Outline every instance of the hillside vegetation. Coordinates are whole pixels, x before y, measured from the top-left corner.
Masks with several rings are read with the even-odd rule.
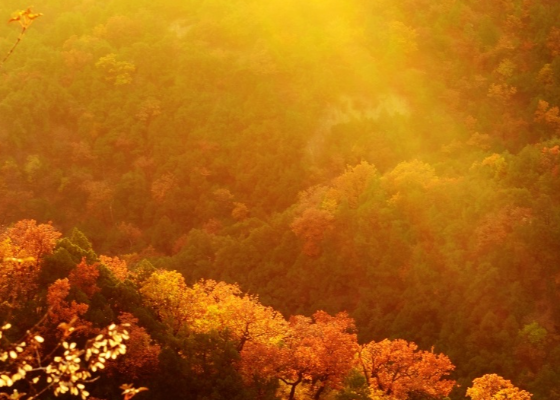
[[[170,386],[184,398],[203,399],[368,399],[464,398],[469,387],[507,387],[509,381],[541,400],[560,397],[560,3],[544,0],[267,0],[145,1],[42,0],[32,10],[40,13],[0,69],[0,222],[5,228],[0,250],[3,259],[0,280],[0,317],[23,333],[48,311],[48,294],[55,283],[70,308],[57,323],[78,315],[93,333],[114,322],[132,321],[150,356],[144,372],[123,365],[101,379],[93,395],[99,398],[119,397],[117,376],[151,389],[137,397],[162,398]],[[389,387],[358,356],[368,351],[407,352],[431,367],[443,363],[433,381]],[[52,237],[49,252],[30,253],[28,238],[16,244],[13,228],[30,223],[65,235]],[[321,373],[308,363],[329,353],[314,340],[331,334],[341,357]],[[7,54],[21,34],[21,26],[15,21],[0,26],[0,50]],[[248,319],[259,326],[258,338],[243,336],[237,324]],[[2,3],[0,13],[8,20],[19,5]],[[24,259],[31,276],[16,275],[18,261]],[[473,400],[485,398],[475,389],[468,392]]]

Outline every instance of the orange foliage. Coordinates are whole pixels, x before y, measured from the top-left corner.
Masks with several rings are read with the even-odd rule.
[[[95,284],[99,276],[99,270],[97,266],[97,263],[92,265],[88,265],[84,257],[82,260],[70,273],[68,278],[71,285],[76,287],[80,289],[90,298],[96,293],[100,291],[100,288]]]
[[[245,379],[249,382],[256,378],[268,380],[279,379],[290,387],[289,399],[294,399],[297,387],[301,384],[310,384],[315,393],[315,398],[319,398],[322,392],[329,388],[336,389],[341,387],[344,378],[352,368],[353,358],[358,346],[356,335],[350,332],[354,329],[354,321],[343,312],[333,317],[322,311],[318,311],[313,315],[313,319],[302,316],[295,316],[290,319],[288,331],[280,344],[266,343],[248,343],[241,353],[240,369]]]
[[[549,103],[543,100],[539,100],[538,104],[537,109],[534,114],[534,118],[536,122],[541,122],[546,124],[557,130],[560,130],[560,110],[557,106],[551,107]]]
[[[41,257],[52,253],[57,240],[61,234],[48,224],[37,225],[35,220],[21,220],[0,235],[0,302],[11,308],[19,308],[29,299],[37,286],[37,281],[41,271]]]
[[[113,274],[118,280],[122,282],[127,279],[128,275],[128,269],[126,261],[122,260],[117,257],[110,257],[102,255],[100,257],[100,262],[106,266]]]
[[[489,214],[483,218],[480,224],[475,230],[476,244],[478,252],[490,250],[496,246],[503,243],[517,227],[530,222],[532,215],[531,209],[519,207],[506,206],[499,210]]]
[[[43,257],[52,253],[56,244],[56,240],[62,235],[49,224],[43,224],[37,225],[36,220],[22,220],[15,223],[13,227],[7,229],[5,234],[0,237],[8,237],[17,252],[19,257],[24,257],[29,256],[38,260]]]
[[[509,381],[496,374],[488,374],[474,380],[472,387],[467,389],[467,397],[469,397],[473,400],[499,400],[503,399],[516,400],[531,400],[532,394],[516,387]]]
[[[513,95],[518,92],[516,86],[511,86],[506,83],[492,83],[488,89],[488,97],[499,101],[505,103],[510,100]]]
[[[123,239],[126,239],[131,246],[136,242],[142,237],[142,232],[139,228],[132,224],[127,222],[120,222],[117,226],[118,232],[122,235]]]
[[[231,194],[230,190],[222,188],[220,188],[213,191],[214,198],[215,197],[219,202],[226,203],[230,203],[233,199],[234,196]]]
[[[546,46],[550,52],[553,57],[556,57],[560,55],[560,28],[559,28],[555,26],[553,27],[552,27],[546,40]]]
[[[241,353],[241,360],[238,365],[240,371],[245,381],[249,384],[259,380],[269,381],[279,379],[283,376],[286,365],[290,362],[288,350],[280,346],[263,343],[251,343],[247,344]]]
[[[345,204],[349,207],[356,209],[359,205],[359,200],[377,174],[375,167],[367,162],[362,162],[354,167],[348,166],[345,172],[333,180],[329,186],[318,186],[300,193],[297,211],[298,215],[294,219],[290,227],[296,236],[303,240],[303,253],[310,257],[317,257],[321,255],[322,249],[322,243],[326,232],[332,230],[334,226],[335,215],[340,204]]]
[[[36,264],[35,259],[31,257],[24,258],[20,258],[14,248],[9,238],[0,242],[0,302],[11,308],[20,308],[32,295],[37,286],[37,281],[40,271]]]
[[[70,303],[65,300],[70,291],[70,284],[68,278],[63,279],[59,279],[49,286],[47,296],[47,303],[49,308],[48,315],[51,322],[54,325],[71,321],[82,316],[88,311],[88,304],[78,303],[74,301]],[[77,325],[88,325],[82,322]]]
[[[492,83],[488,90],[488,97],[499,101],[504,103],[510,100],[512,96],[517,93],[517,88],[509,85],[505,83],[498,83],[496,84]]]
[[[234,207],[231,213],[231,216],[236,220],[241,221],[247,218],[247,217],[249,213],[249,209],[248,208],[244,203],[235,202],[233,203]]]
[[[324,209],[308,208],[299,217],[295,218],[290,227],[297,237],[303,239],[303,253],[310,257],[318,257],[321,253],[321,243],[326,232],[332,229],[334,217],[332,213]]]
[[[428,397],[439,398],[447,396],[455,385],[454,381],[443,379],[455,368],[447,356],[441,354],[437,355],[432,352],[424,351],[419,351],[416,344],[401,339],[392,341],[386,339],[380,342],[371,342],[361,347],[359,353],[358,360],[363,373],[372,389],[382,391],[393,399],[402,400],[408,399],[411,393],[424,395]]]
[[[167,173],[154,180],[151,186],[151,191],[153,199],[157,202],[160,203],[164,201],[169,191],[173,189],[177,184],[176,179],[174,175],[170,173]]]

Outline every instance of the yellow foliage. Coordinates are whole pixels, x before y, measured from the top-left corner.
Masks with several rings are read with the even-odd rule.
[[[393,21],[389,23],[389,28],[390,42],[396,47],[402,51],[406,55],[410,54],[418,50],[417,39],[416,41],[418,35],[415,29],[409,27],[399,21]]]
[[[417,160],[413,160],[409,162],[403,162],[399,164],[391,171],[383,177],[383,181],[384,185],[389,192],[394,193],[402,191],[406,192],[409,188],[418,187],[426,189],[436,184],[441,180],[436,176],[434,168],[427,163]]]
[[[116,86],[130,84],[132,81],[132,76],[131,74],[135,72],[136,68],[134,64],[126,61],[117,61],[117,56],[113,53],[112,53],[100,58],[95,65],[97,68],[102,70],[105,74],[105,80],[112,83]]]
[[[12,387],[19,381],[27,381],[27,386],[34,394],[28,396],[15,390],[6,398],[35,399],[48,390],[52,390],[55,396],[66,393],[80,397],[84,400],[90,397],[85,385],[94,380],[92,374],[105,367],[106,361],[115,359],[126,353],[126,346],[124,342],[129,339],[128,332],[114,324],[82,346],[78,346],[76,342],[69,341],[70,336],[77,331],[72,322],[59,325],[64,331],[63,338],[57,343],[52,343],[47,346],[48,350],[45,354],[42,349],[46,339],[29,330],[23,340],[13,343],[4,340],[0,353],[0,360],[3,364],[0,370],[0,387]],[[5,330],[10,329],[11,324],[6,324],[1,328],[0,337]],[[131,386],[129,390],[134,391]]]
[[[154,309],[163,322],[172,328],[172,334],[182,336],[191,333],[207,333],[211,332],[226,333],[236,342],[239,350],[243,347],[244,343],[248,340],[259,342],[277,342],[281,339],[286,323],[281,314],[271,308],[261,305],[256,296],[243,295],[238,286],[210,280],[201,280],[191,287],[187,287],[181,274],[175,271],[167,271],[161,270],[156,272],[144,282],[140,290],[145,302]]]
[[[515,65],[511,60],[506,58],[506,59],[502,60],[496,70],[497,74],[498,73],[505,78],[509,78],[512,77],[515,69]]]
[[[472,387],[467,389],[466,395],[473,400],[500,400],[504,399],[515,400],[531,400],[532,394],[516,387],[509,381],[496,374],[488,374],[474,380]]]

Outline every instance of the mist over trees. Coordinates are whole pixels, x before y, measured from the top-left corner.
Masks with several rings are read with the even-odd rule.
[[[47,343],[58,343],[65,323],[80,327],[81,346],[111,324],[128,324],[127,352],[86,389],[97,399],[122,398],[122,383],[150,389],[136,398],[165,398],[171,389],[185,399],[460,399],[554,399],[560,394],[560,66],[560,4],[543,0],[373,0],[276,0],[138,1],[45,0],[33,6],[0,3],[0,16],[12,22],[0,25],[0,273],[0,323],[12,325],[0,346],[0,372],[8,347],[40,321]],[[22,379],[17,390],[33,395]]]

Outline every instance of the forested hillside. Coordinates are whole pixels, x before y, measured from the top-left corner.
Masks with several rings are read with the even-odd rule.
[[[113,367],[90,391],[98,398],[119,398],[121,382],[150,388],[137,398],[164,398],[167,386],[189,399],[381,399],[460,398],[485,399],[484,390],[502,385],[511,398],[543,400],[560,398],[560,3],[546,0],[182,0],[43,0],[34,4],[33,12],[42,13],[22,32],[21,20],[0,25],[0,54],[9,54],[0,68],[0,223],[5,229],[1,237],[0,322],[12,322],[14,338],[49,314],[45,333],[78,316],[88,329],[81,341],[111,323],[133,322],[128,348],[147,353]],[[396,366],[389,354],[410,354],[409,372],[390,372],[371,353]],[[30,245],[23,229],[54,233],[41,251]],[[421,380],[390,385],[382,373],[408,374]],[[68,310],[53,313],[48,294],[57,289]],[[0,19],[28,6],[11,1],[0,4]],[[258,333],[239,333],[243,324],[255,324]]]

